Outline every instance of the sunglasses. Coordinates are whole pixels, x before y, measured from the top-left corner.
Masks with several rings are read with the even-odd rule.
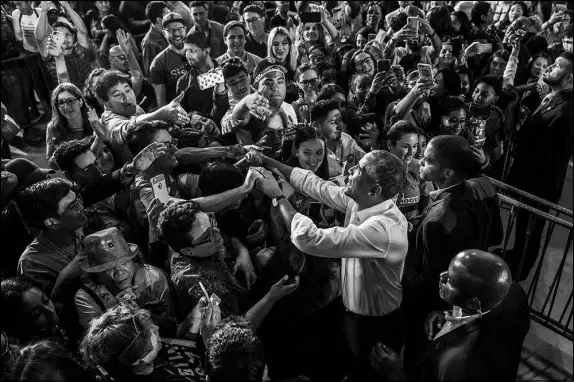
[[[75,104],[78,100],[77,98],[68,98],[68,99],[56,101],[58,102],[56,103],[58,107],[61,107],[65,105],[71,106]]]
[[[217,221],[214,213],[207,213],[208,216],[210,221],[210,226],[207,230],[208,233],[206,239],[202,240],[201,242],[195,243],[190,246],[191,248],[199,246],[205,244],[210,243],[214,241],[215,234],[215,230],[213,229],[217,227]]]

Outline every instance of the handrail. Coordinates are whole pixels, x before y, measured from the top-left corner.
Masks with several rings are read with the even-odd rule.
[[[548,213],[539,210],[529,205],[525,204],[505,195],[498,193],[498,196],[500,200],[513,206],[521,208],[527,211],[535,214],[546,219],[566,228],[572,229],[574,227],[574,223],[566,221],[562,219]]]
[[[495,179],[485,176],[493,185],[502,189],[510,191],[515,193],[521,196],[527,197],[534,201],[544,205],[549,208],[562,213],[570,217],[574,217],[574,212],[564,207],[550,202],[546,200],[536,196],[514,187]]]

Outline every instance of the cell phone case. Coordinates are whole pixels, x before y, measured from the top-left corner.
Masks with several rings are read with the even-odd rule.
[[[223,83],[224,79],[222,71],[219,67],[206,73],[202,74],[197,77],[200,89],[203,90],[214,87],[219,83]]]
[[[430,65],[426,64],[418,64],[418,70],[421,77],[431,78],[433,77],[432,72],[432,68]]]
[[[162,204],[167,204],[169,200],[169,191],[166,184],[164,175],[161,174],[151,179],[151,183],[155,198],[159,199]]]

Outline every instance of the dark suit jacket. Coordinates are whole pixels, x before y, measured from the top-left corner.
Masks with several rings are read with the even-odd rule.
[[[486,214],[480,217],[482,219],[482,224],[485,229],[475,233],[483,237],[478,237],[478,242],[483,243],[487,243],[487,247],[493,247],[499,245],[502,241],[504,236],[504,232],[501,215],[500,214],[499,199],[496,190],[490,181],[484,177],[476,177],[468,180],[472,194],[476,201],[477,202],[485,207]]]
[[[530,327],[530,321],[529,308],[526,294],[519,284],[513,283],[508,295],[500,305],[481,318],[461,326],[431,342],[426,348],[421,357],[415,375],[411,375],[409,379],[424,381],[516,381],[517,374],[523,342]]]
[[[516,145],[516,155],[509,176],[508,183],[513,185],[520,189],[538,196],[555,203],[560,199],[569,161],[573,150],[574,132],[574,119],[572,111],[574,110],[573,92],[571,88],[570,90],[556,95],[549,104],[535,110],[529,120],[518,133]]]
[[[404,302],[407,307],[413,302],[417,305],[422,317],[431,311],[445,307],[445,302],[439,297],[438,290],[439,274],[448,269],[450,262],[455,255],[464,250],[471,249],[488,250],[490,238],[490,227],[487,223],[495,220],[495,215],[500,213],[498,208],[493,208],[493,203],[491,199],[480,196],[483,192],[473,182],[472,186],[466,180],[451,188],[443,191],[433,198],[432,194],[430,203],[423,213],[422,221],[413,223],[414,227],[409,236],[409,246],[403,279],[404,293]]]

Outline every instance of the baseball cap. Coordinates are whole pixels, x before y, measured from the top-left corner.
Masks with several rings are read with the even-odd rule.
[[[162,22],[162,27],[164,28],[170,23],[175,22],[179,22],[185,25],[185,21],[182,16],[178,13],[174,12],[170,12],[163,17]]]
[[[15,175],[18,180],[18,186],[24,188],[47,179],[49,174],[55,174],[56,170],[41,168],[29,160],[24,158],[19,158],[9,161],[5,166],[5,170]]]

